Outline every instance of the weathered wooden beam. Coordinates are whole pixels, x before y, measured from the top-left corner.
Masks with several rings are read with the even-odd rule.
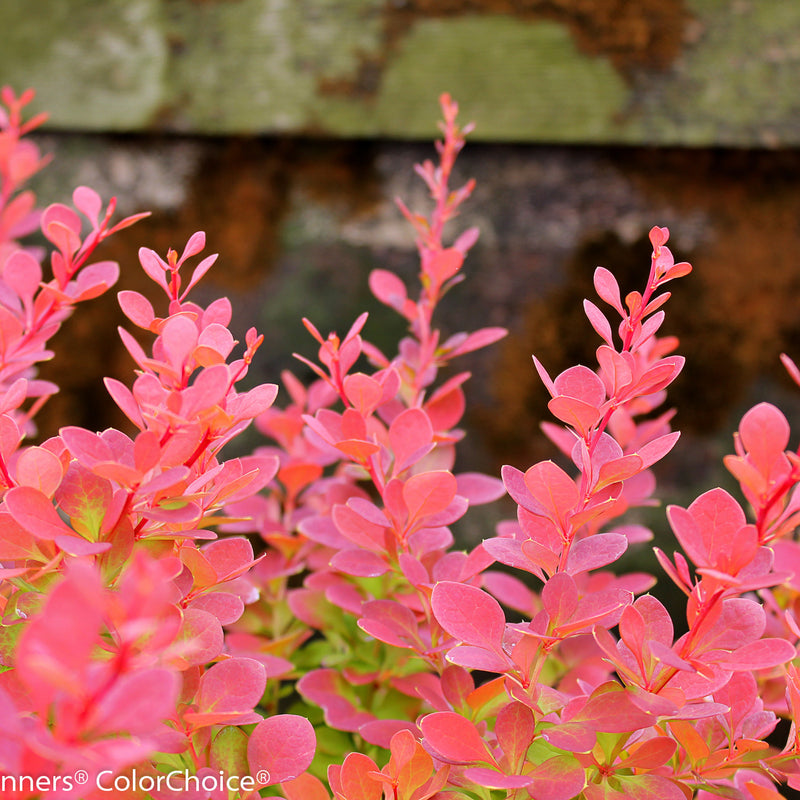
[[[167,131],[206,134],[302,134],[341,137],[429,138],[435,131],[436,97],[448,90],[477,124],[476,138],[499,141],[764,146],[800,145],[800,3],[781,0],[550,0],[146,0],[5,0],[0,3],[0,82],[38,89],[40,107],[51,110],[51,128],[108,131]]]

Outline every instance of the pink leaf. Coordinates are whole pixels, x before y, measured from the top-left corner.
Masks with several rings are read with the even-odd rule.
[[[180,374],[189,356],[197,345],[198,332],[195,323],[184,316],[178,316],[167,319],[161,331],[160,341],[172,367]]]
[[[246,571],[253,564],[253,550],[249,540],[243,537],[226,537],[215,541],[203,547],[202,552],[204,556],[212,565],[217,575],[217,580],[230,579],[239,575]]]
[[[450,358],[468,353],[490,345],[505,337],[508,333],[507,329],[498,327],[490,327],[481,329],[470,334],[447,354]]]
[[[627,550],[628,541],[626,537],[617,533],[601,533],[585,538],[574,543],[570,549],[566,570],[571,575],[575,575],[613,563]]]
[[[748,411],[742,418],[739,429],[742,444],[757,468],[767,476],[777,457],[781,456],[788,445],[790,434],[790,428],[786,418],[780,410],[768,403],[760,403]]]
[[[141,430],[145,427],[139,406],[131,391],[124,384],[117,380],[112,378],[107,377],[103,379],[107,390],[114,401],[133,424]]]
[[[395,458],[393,473],[396,476],[417,461],[431,450],[433,445],[433,428],[426,412],[418,408],[409,408],[398,415],[392,422],[389,429],[389,439]]]
[[[524,482],[530,494],[546,511],[548,516],[564,530],[567,528],[567,519],[569,515],[576,507],[580,499],[580,493],[578,488],[567,473],[551,461],[545,461],[532,466],[525,474]]]
[[[587,299],[583,303],[585,313],[593,328],[598,334],[608,345],[613,347],[613,341],[612,330],[608,320],[596,305]]]
[[[362,753],[350,752],[343,762],[338,777],[338,787],[344,797],[354,800],[380,800],[383,796],[382,782],[371,775],[379,772],[378,767],[372,759]],[[331,787],[335,789],[334,781],[331,781]]]
[[[435,251],[427,251],[423,256],[423,268],[424,272],[431,276],[434,282],[437,286],[442,284],[458,272],[462,265],[464,260],[464,254],[453,248],[447,248],[447,249]]]
[[[403,499],[408,509],[409,521],[414,520],[444,511],[450,504],[456,495],[457,485],[456,479],[450,472],[443,470],[414,474],[403,484],[402,491]]]
[[[6,494],[4,500],[7,509],[16,522],[26,530],[38,538],[43,539],[54,539],[60,536],[74,537],[76,533],[62,521],[50,499],[38,489],[28,486],[20,486],[10,489]]]
[[[590,369],[582,365],[578,365],[567,369],[556,377],[554,384],[557,395],[580,400],[590,406],[599,407],[605,400],[606,395],[605,388],[600,378]]]
[[[495,732],[500,746],[510,765],[515,772],[519,770],[524,762],[525,756],[535,734],[535,721],[533,713],[530,708],[522,703],[515,701],[503,707],[498,713],[495,725]]]
[[[797,655],[794,645],[785,639],[771,638],[763,638],[738,648],[731,653],[729,658],[724,659],[723,664],[736,671],[751,671],[771,668],[784,664],[793,659]]]
[[[86,724],[86,728],[96,735],[105,735],[113,733],[126,733],[134,735],[152,734],[160,722],[174,714],[179,692],[180,678],[176,672],[160,668],[155,668],[122,674],[100,698]]]
[[[545,584],[541,593],[542,604],[550,619],[551,624],[556,628],[570,619],[576,610],[579,598],[577,588],[574,581],[567,572],[556,572]]]
[[[506,494],[502,481],[492,476],[472,472],[470,473],[461,473],[456,476],[457,482],[457,493],[468,500],[471,506],[494,502]]]
[[[89,219],[94,229],[98,229],[98,219],[102,209],[102,202],[98,193],[89,187],[83,186],[79,186],[73,192],[72,198],[75,207]]]
[[[266,676],[264,666],[254,659],[234,657],[213,665],[203,674],[196,697],[196,702],[201,712],[251,712],[261,699],[266,686]]]
[[[532,784],[532,778],[528,775],[508,775],[498,770],[482,767],[474,767],[464,770],[464,777],[471,781],[473,781],[483,787],[491,789],[510,789],[523,788]]]
[[[119,265],[112,261],[103,261],[95,263],[83,268],[78,274],[76,281],[75,301],[83,301],[100,296],[119,279]]]
[[[543,731],[543,738],[549,743],[562,750],[575,753],[588,753],[596,744],[596,734],[593,730],[582,723],[561,723]],[[547,794],[542,796],[551,797]]]
[[[60,435],[72,455],[85,466],[91,469],[99,462],[111,462],[116,460],[110,447],[100,436],[85,429],[74,426],[70,426],[60,429]]]
[[[680,431],[675,431],[657,438],[640,447],[636,454],[642,459],[642,468],[647,469],[671,451],[680,436]]]
[[[178,263],[181,264],[189,258],[199,253],[205,248],[206,242],[206,236],[204,231],[197,231],[191,235],[185,246]]]
[[[369,416],[381,402],[383,395],[383,387],[376,379],[363,373],[353,373],[345,377],[343,384],[345,395],[349,403],[363,417]]]
[[[124,314],[137,326],[148,330],[155,318],[153,307],[149,300],[138,292],[129,290],[124,290],[119,292],[117,296],[120,307]]]
[[[596,351],[597,359],[602,371],[602,376],[606,382],[609,395],[618,397],[624,389],[629,386],[633,379],[632,367],[629,362],[630,354],[621,354],[616,352],[613,347],[601,346]]]
[[[199,609],[212,614],[218,619],[221,625],[229,625],[237,621],[243,613],[245,608],[243,600],[238,595],[227,592],[215,591],[199,597],[192,601],[189,607]]]
[[[386,270],[376,269],[371,272],[369,278],[369,285],[372,292],[378,300],[401,313],[405,313],[407,299],[407,290],[401,279],[393,273]]]
[[[363,603],[362,611],[363,615],[358,622],[359,627],[370,635],[379,640],[398,647],[417,647],[421,645],[416,617],[408,607],[398,602],[391,600],[374,600]]]
[[[157,283],[169,294],[169,290],[165,274],[167,266],[152,249],[141,247],[138,253],[140,264],[149,277]]]
[[[218,619],[212,614],[202,610],[189,607],[183,611],[183,621],[179,635],[179,643],[180,647],[178,659],[181,668],[204,664],[216,658],[222,651],[224,639],[222,629]]]
[[[546,760],[536,766],[528,773],[528,777],[532,779],[529,790],[530,796],[550,800],[570,800],[580,795],[586,785],[586,775],[585,770],[572,756],[564,755],[558,755]],[[552,733],[554,729],[550,729],[545,733]],[[582,752],[579,748],[574,752]]]
[[[346,549],[335,554],[329,563],[331,567],[346,574],[362,577],[375,577],[385,574],[389,569],[387,562],[376,553],[360,549]]]
[[[38,548],[35,537],[16,522],[9,513],[0,510],[0,561],[12,561],[28,559],[44,560]]]
[[[42,272],[40,264],[27,251],[17,250],[9,256],[4,265],[2,275],[4,280],[26,304],[30,303],[42,280]]]
[[[511,659],[503,654],[496,651],[490,651],[481,647],[469,645],[458,645],[447,653],[448,663],[469,669],[487,672],[504,673],[513,663]]]
[[[548,408],[555,417],[570,426],[583,438],[587,438],[590,432],[600,421],[601,413],[599,408],[581,400],[564,396],[558,396],[551,399],[548,403]]]
[[[502,653],[502,639],[505,628],[505,615],[498,602],[487,593],[471,585],[447,581],[441,581],[434,586],[431,603],[437,620],[447,632],[461,642]]]
[[[453,245],[453,249],[457,250],[465,255],[477,241],[480,235],[480,230],[476,227],[471,227],[458,236]]]
[[[611,272],[602,267],[598,267],[595,271],[594,276],[594,286],[597,293],[604,301],[616,309],[622,317],[625,317],[621,301],[619,285]]]
[[[190,290],[198,283],[210,268],[217,260],[219,254],[212,254],[203,259],[195,268],[192,273],[191,279],[184,290],[181,295],[181,299],[185,298]]]
[[[280,714],[257,723],[247,743],[247,759],[250,766],[250,772],[254,775],[263,770],[270,776],[265,785],[269,786],[295,778],[307,770],[313,759],[317,744],[313,726],[305,717],[300,717],[294,714]]]
[[[422,718],[419,724],[426,741],[441,759],[447,762],[468,764],[478,762],[498,766],[487,745],[472,722],[453,712],[435,712]]]
[[[64,472],[61,461],[55,454],[41,447],[30,447],[21,452],[17,461],[15,474],[17,481],[20,485],[33,487],[39,490],[48,497],[52,497],[62,480]]]
[[[606,684],[595,691],[581,710],[569,719],[573,723],[580,722],[595,731],[616,733],[631,732],[648,727],[654,723],[655,719],[653,715],[642,710],[633,702],[629,693],[617,684]]]
[[[21,679],[29,688],[32,698],[48,703],[52,694],[62,688],[80,695],[84,690],[85,673],[94,649],[98,645],[103,614],[102,603],[102,588],[98,574],[86,564],[72,565],[67,577],[51,590],[40,613],[33,618],[22,633],[17,648],[15,666]]]

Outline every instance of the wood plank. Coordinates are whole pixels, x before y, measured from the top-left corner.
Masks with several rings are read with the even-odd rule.
[[[51,110],[51,128],[96,131],[163,131],[218,135],[290,134],[341,137],[429,138],[435,133],[436,99],[441,90],[450,91],[477,125],[475,138],[499,141],[678,145],[795,146],[800,143],[800,3],[783,0],[608,0],[579,15],[582,5],[572,0],[545,3],[540,0],[123,0],[30,0],[0,3],[0,83],[38,88],[40,107]]]

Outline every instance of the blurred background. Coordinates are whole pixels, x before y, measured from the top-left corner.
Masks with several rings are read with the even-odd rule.
[[[744,409],[764,398],[781,405],[800,433],[800,392],[783,373],[779,353],[800,354],[800,3],[783,0],[27,0],[3,0],[0,5],[0,84],[37,89],[36,109],[52,114],[36,141],[56,159],[34,183],[42,202],[67,201],[74,185],[89,184],[107,198],[116,194],[123,214],[150,209],[153,217],[114,237],[101,253],[122,263],[121,287],[150,291],[135,256],[139,246],[180,249],[194,230],[206,230],[209,250],[222,254],[196,299],[206,303],[218,292],[231,296],[238,335],[254,324],[267,335],[252,379],[276,381],[296,350],[310,357],[316,351],[299,318],[306,315],[323,331],[345,331],[363,308],[371,310],[365,336],[388,348],[404,330],[398,318],[371,299],[365,282],[373,267],[394,268],[412,285],[418,268],[412,232],[393,204],[399,194],[411,208],[426,209],[425,192],[412,164],[432,156],[440,92],[449,91],[476,126],[457,168],[459,182],[475,176],[478,187],[450,234],[476,224],[483,232],[465,267],[467,278],[444,301],[440,323],[448,333],[490,324],[509,327],[508,339],[458,365],[473,371],[461,468],[496,473],[505,462],[523,469],[554,452],[539,430],[547,399],[530,361],[534,352],[553,374],[577,362],[593,365],[597,338],[580,310],[596,265],[615,271],[625,291],[643,287],[649,268],[649,228],[668,225],[676,260],[690,260],[696,271],[676,284],[663,332],[679,335],[687,366],[670,394],[684,438],[658,471],[666,500],[687,504],[700,492],[727,480],[720,463]],[[63,387],[41,418],[44,434],[68,423],[99,429],[118,423],[101,385],[102,374],[130,380],[131,362],[113,332],[120,319],[113,293],[80,309],[56,340],[57,358],[44,372]],[[661,510],[653,514],[665,550],[674,548]]]

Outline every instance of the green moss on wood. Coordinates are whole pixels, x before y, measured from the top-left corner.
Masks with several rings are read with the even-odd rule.
[[[35,0],[31,3],[12,0],[0,4],[0,83],[12,85],[18,92],[30,86],[37,90],[39,107],[50,110],[52,127],[96,130],[133,130],[148,126],[161,100],[163,76],[167,66],[168,52],[160,21],[161,3],[157,0],[105,0],[101,3],[90,0]]]

